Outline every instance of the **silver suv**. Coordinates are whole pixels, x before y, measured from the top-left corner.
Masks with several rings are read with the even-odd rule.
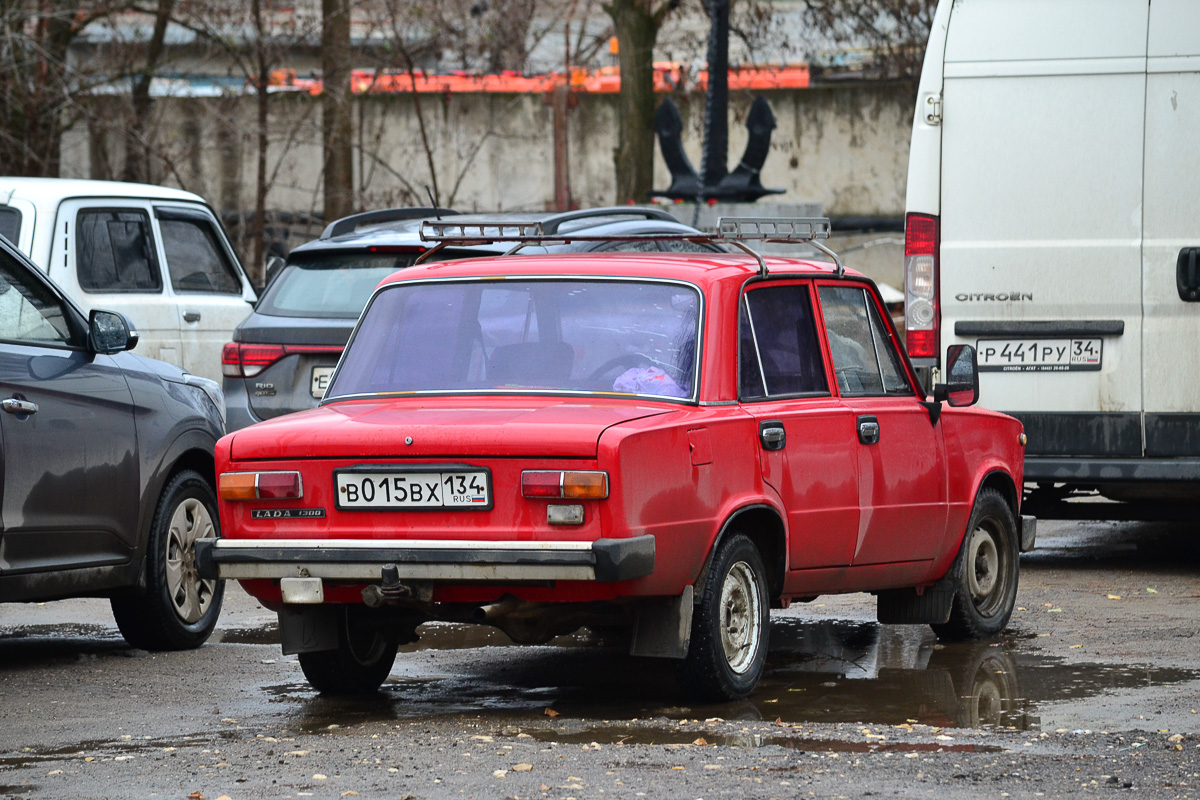
[[[233,331],[233,341],[225,346],[222,359],[229,431],[285,414],[317,406],[357,320],[377,284],[393,271],[408,266],[433,246],[420,239],[421,220],[454,214],[456,221],[473,219],[448,209],[404,208],[368,212],[340,219],[328,226],[318,239],[293,249],[284,266],[271,279],[253,313]],[[589,239],[545,247],[527,247],[522,252],[560,253],[603,250],[714,251],[717,246],[680,240],[594,241],[591,237],[699,233],[660,209],[627,206],[542,214],[488,214],[486,220],[538,221],[545,234],[575,234]],[[486,244],[438,251],[433,260],[448,260],[504,253],[506,245]]]

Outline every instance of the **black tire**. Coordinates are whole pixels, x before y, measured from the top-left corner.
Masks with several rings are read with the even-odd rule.
[[[1014,610],[1019,578],[1019,539],[1016,522],[1011,508],[998,491],[988,488],[978,494],[959,553],[950,570],[957,586],[949,620],[945,623],[930,625],[938,637],[947,641],[978,640],[996,636],[1005,629]]]
[[[703,590],[694,607],[690,644],[687,656],[680,664],[679,678],[687,692],[698,699],[716,702],[744,698],[755,688],[763,672],[768,647],[769,629],[769,597],[764,564],[758,548],[745,535],[735,533],[723,540],[718,546]]]
[[[224,581],[200,579],[196,568],[194,541],[199,538],[214,538],[220,535],[215,495],[209,482],[196,471],[184,470],[173,476],[164,487],[154,513],[145,559],[145,593],[115,598],[111,601],[114,617],[123,636],[130,645],[147,650],[181,650],[199,647],[209,638],[220,613],[224,590]]]
[[[347,607],[339,614],[338,625],[339,648],[332,650],[299,653],[298,657],[302,670],[310,684],[320,693],[332,695],[357,695],[375,693],[389,676],[397,651],[397,644],[386,640],[378,631],[369,626],[357,624],[351,608]]]

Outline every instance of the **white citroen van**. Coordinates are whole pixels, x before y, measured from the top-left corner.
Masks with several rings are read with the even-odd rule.
[[[256,295],[212,210],[201,197],[189,192],[150,185],[101,181],[0,177],[0,234],[11,241],[87,312],[95,307],[124,313],[137,327],[141,339],[134,352],[181,366],[191,373],[218,381],[222,380],[221,351],[236,326],[250,314]]]
[[[906,339],[915,365],[937,370],[949,345],[967,342],[978,347],[982,403],[1020,418],[1028,436],[1025,477],[1032,501],[1052,501],[1088,489],[1119,500],[1200,500],[1200,172],[1200,2],[1193,0],[940,0],[927,49],[914,118],[906,201]],[[1138,517],[1163,506],[1154,502],[1116,512]],[[1092,513],[1057,503],[1061,517]]]

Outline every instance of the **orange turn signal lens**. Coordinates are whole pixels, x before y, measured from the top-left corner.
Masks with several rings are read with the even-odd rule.
[[[302,482],[298,471],[273,471],[271,472],[235,472],[221,474],[218,479],[219,497],[225,500],[298,499],[303,497]]]
[[[608,474],[603,471],[567,471],[545,470],[524,470],[522,474],[522,493],[525,498],[570,499],[605,499],[608,495]]]
[[[569,471],[563,473],[563,497],[571,499],[605,499],[608,495],[608,477],[606,472],[596,471]]]

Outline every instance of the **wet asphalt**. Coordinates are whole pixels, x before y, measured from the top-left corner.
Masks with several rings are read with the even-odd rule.
[[[670,662],[631,659],[615,644],[584,630],[543,647],[515,647],[495,629],[445,624],[427,626],[420,641],[403,648],[390,678],[377,697],[354,700],[324,698],[309,689],[294,657],[281,656],[273,616],[232,585],[219,628],[208,645],[194,652],[153,654],[126,647],[103,600],[0,606],[0,798],[453,798],[1071,797],[1129,792],[1141,797],[1200,798],[1200,525],[1041,523],[1038,550],[1023,557],[1018,609],[1004,638],[982,644],[941,645],[925,626],[880,626],[870,596],[824,597],[773,615],[768,673],[751,699],[724,705],[691,706],[676,684]]]

